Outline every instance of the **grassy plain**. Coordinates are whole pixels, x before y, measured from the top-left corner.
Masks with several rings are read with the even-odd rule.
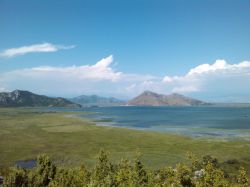
[[[89,166],[93,164],[100,149],[104,149],[110,153],[111,158],[114,162],[123,158],[133,159],[139,150],[142,155],[142,160],[148,167],[155,168],[177,164],[175,163],[186,161],[186,153],[190,151],[198,156],[211,155],[217,158],[222,162],[232,159],[237,159],[240,163],[224,166],[230,172],[237,168],[239,164],[244,166],[250,173],[250,142],[244,141],[228,141],[205,139],[194,139],[189,137],[174,135],[163,133],[150,132],[120,128],[95,126],[95,124],[87,119],[73,117],[75,113],[58,112],[54,113],[50,112],[39,112],[39,110],[23,108],[0,108],[0,166],[9,166],[14,164],[18,160],[26,160],[36,158],[38,154],[46,153],[52,157],[57,163],[67,166],[75,166],[83,163]]]

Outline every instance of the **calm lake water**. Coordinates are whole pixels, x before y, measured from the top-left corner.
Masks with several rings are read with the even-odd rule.
[[[113,126],[144,130],[165,132],[179,134],[189,135],[195,137],[204,137],[209,136],[221,138],[229,137],[232,138],[243,138],[250,141],[250,107],[220,107],[216,106],[200,107],[126,107],[123,106],[119,107],[98,107],[77,109],[77,111],[84,111],[91,112],[91,114],[81,116],[91,118],[99,125],[108,126]]]
[[[197,137],[209,136],[218,137],[233,137],[250,138],[250,108],[244,107],[214,107],[211,106],[207,107],[100,107],[84,109],[82,110],[92,112],[94,114],[84,115],[86,117],[93,118],[97,123],[97,125],[104,125],[140,129],[154,131],[166,132],[189,135]]]
[[[36,167],[36,160],[31,159],[33,160],[20,160],[15,162],[15,165],[22,168],[29,169]]]

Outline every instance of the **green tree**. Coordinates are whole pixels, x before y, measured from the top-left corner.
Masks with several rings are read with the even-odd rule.
[[[110,186],[114,185],[114,181],[113,170],[114,169],[112,164],[109,162],[107,153],[103,150],[101,150],[99,154],[99,155],[98,159],[97,164],[94,168],[92,172],[90,184],[90,186]]]
[[[44,154],[45,155],[42,155],[38,156],[37,161],[37,165],[36,170],[29,174],[29,184],[30,186],[43,187],[48,186],[49,183],[54,179],[56,172],[56,167],[54,163],[52,161],[49,156]]]
[[[173,183],[174,185],[175,179],[175,172],[173,168],[171,167],[167,167],[163,168],[155,172],[153,178],[154,176],[153,184],[156,186],[160,186],[158,187],[162,186],[167,187],[172,185]]]
[[[249,182],[248,178],[247,177],[246,170],[242,167],[240,167],[238,176],[237,177],[237,183],[241,185],[241,186],[248,187],[250,185]]]
[[[7,176],[5,177],[4,182],[4,187],[24,187],[28,186],[28,178],[26,170],[19,168],[11,168]]]
[[[194,185],[192,181],[192,172],[191,168],[190,168],[187,166],[182,164],[178,164],[176,167],[175,172],[175,176],[176,174],[175,181],[178,183],[176,184],[181,184],[183,186],[193,187]]]
[[[214,164],[208,162],[206,166],[204,168],[204,175],[201,177],[196,181],[195,186],[200,187],[226,187],[230,186],[230,182],[229,181],[225,179],[223,171],[214,167]]]
[[[121,160],[121,161],[118,165],[117,170],[116,168],[115,181],[115,185],[117,186],[126,187],[130,187],[134,186],[133,178],[134,176],[133,168],[128,160]]]
[[[135,184],[137,184],[139,186],[147,186],[148,180],[148,175],[146,170],[140,159],[140,156],[138,156],[135,160],[134,166],[135,174]]]
[[[89,182],[90,173],[88,172],[84,166],[80,167],[82,168],[69,168],[71,169],[65,168],[61,169],[57,169],[57,172],[53,180],[49,183],[49,187],[58,187],[58,186],[62,187],[66,187],[70,186],[77,187],[87,186],[87,185]]]

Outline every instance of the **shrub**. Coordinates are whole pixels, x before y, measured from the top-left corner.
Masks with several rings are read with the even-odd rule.
[[[241,167],[236,181],[226,179],[224,172],[219,167],[217,159],[210,156],[206,156],[199,160],[195,155],[189,154],[189,157],[191,161],[191,165],[177,164],[176,167],[165,167],[158,170],[151,170],[146,168],[138,155],[132,164],[129,160],[122,160],[117,164],[111,163],[106,152],[101,150],[96,165],[92,170],[88,170],[84,165],[76,168],[63,168],[57,167],[47,155],[42,155],[37,158],[37,167],[33,169],[29,170],[18,168],[9,168],[4,180],[4,187],[43,187],[47,186],[52,187],[66,187],[70,186],[75,187],[80,187],[84,186],[89,187],[133,187],[146,186],[167,187],[171,186],[176,187],[235,187],[249,187],[249,181],[245,169]]]

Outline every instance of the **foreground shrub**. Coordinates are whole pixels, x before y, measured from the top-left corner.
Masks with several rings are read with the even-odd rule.
[[[246,171],[241,167],[235,181],[231,178],[225,177],[224,171],[219,168],[218,160],[210,156],[206,156],[199,160],[195,155],[189,154],[189,157],[191,161],[191,165],[177,164],[176,167],[167,167],[157,170],[151,170],[145,167],[139,156],[132,162],[128,160],[121,160],[118,164],[114,164],[109,161],[108,156],[104,151],[101,151],[96,164],[90,171],[84,165],[77,168],[63,168],[57,167],[47,155],[38,156],[36,169],[28,170],[17,168],[12,168],[8,169],[8,172],[4,178],[4,186],[7,187],[70,187],[113,187],[117,186],[126,187],[153,186],[160,187],[236,187],[249,187],[249,182]]]
[[[242,167],[239,169],[239,173],[237,178],[237,182],[243,186],[246,187],[250,185],[249,182],[248,178],[247,177],[245,169]]]
[[[49,185],[49,187],[60,187],[79,186],[87,186],[85,185],[89,183],[89,178],[90,176],[88,171],[83,168],[78,168],[72,169],[62,169],[58,170],[55,176],[54,180],[51,181]]]
[[[28,186],[28,178],[26,170],[18,168],[11,168],[8,175],[4,179],[4,186],[7,187],[16,187],[16,186],[20,187],[24,187]]]

